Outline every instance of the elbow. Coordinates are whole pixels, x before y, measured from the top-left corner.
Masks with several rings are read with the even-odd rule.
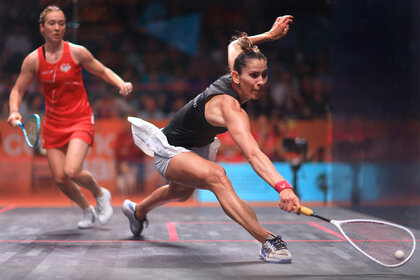
[[[234,49],[236,44],[238,40],[237,39],[232,41],[231,41],[228,46],[228,50],[233,49]]]
[[[237,39],[235,40],[230,42],[228,46],[228,54],[233,54],[239,50],[237,50],[238,46],[238,41]]]

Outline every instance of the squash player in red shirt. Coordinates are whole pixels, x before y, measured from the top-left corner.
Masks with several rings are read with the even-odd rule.
[[[63,40],[66,26],[66,19],[63,11],[58,6],[47,6],[39,17],[40,31],[46,43],[29,54],[24,60],[17,80],[11,92],[9,101],[10,111],[8,122],[16,128],[15,120],[23,120],[18,110],[23,96],[35,77],[41,82],[46,104],[43,145],[47,152],[47,157],[52,174],[60,190],[80,207],[84,213],[82,220],[77,224],[80,229],[92,228],[96,219],[102,224],[108,223],[114,213],[111,204],[111,195],[108,190],[98,185],[95,179],[88,170],[83,169],[83,163],[89,148],[93,144],[94,132],[94,122],[92,110],[87,97],[82,78],[82,67],[93,74],[119,89],[119,93],[124,96],[129,94],[133,88],[132,84],[123,80],[110,69],[106,67],[100,62],[84,47]],[[96,199],[97,209],[92,206],[80,190],[79,186],[88,189]]]

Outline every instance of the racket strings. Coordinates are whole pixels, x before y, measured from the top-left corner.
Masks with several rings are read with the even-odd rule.
[[[25,129],[27,133],[28,138],[31,145],[35,145],[35,144],[37,140],[38,129],[37,124],[37,120],[35,117],[31,117],[25,124]]]
[[[358,222],[352,222],[342,223],[340,226],[345,234],[358,249],[368,255],[372,258],[387,265],[397,265],[405,261],[410,255],[414,246],[414,241],[411,235],[405,229],[388,224],[377,222],[356,221]],[[398,250],[400,250],[404,253],[402,257],[396,257],[394,253]]]

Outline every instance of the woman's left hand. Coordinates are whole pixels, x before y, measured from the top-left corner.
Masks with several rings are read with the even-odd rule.
[[[277,18],[272,27],[267,33],[271,38],[271,40],[275,40],[279,39],[283,37],[288,33],[290,26],[293,22],[293,16],[289,15],[284,15],[286,16],[279,17]]]
[[[120,90],[119,93],[124,96],[126,96],[132,92],[133,88],[132,83],[130,82],[125,82],[120,86]]]

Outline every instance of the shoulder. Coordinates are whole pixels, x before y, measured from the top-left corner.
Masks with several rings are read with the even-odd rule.
[[[86,47],[69,42],[69,46],[70,52],[73,58],[76,62],[79,62],[89,58],[92,56],[91,54]]]
[[[24,61],[31,62],[29,63],[36,62],[38,61],[38,49],[37,49],[33,51],[25,57]]]
[[[76,44],[69,42],[68,41],[68,46],[69,44],[70,51],[75,52],[82,52],[89,51],[84,46]]]
[[[226,94],[219,94],[211,97],[211,100],[215,105],[220,107],[222,111],[227,112],[238,112],[242,110],[242,109],[238,100],[231,96]]]
[[[217,97],[219,97],[221,102],[225,105],[231,107],[229,106],[239,107],[240,109],[240,105],[239,101],[230,95],[226,94],[217,95]]]
[[[33,51],[28,55],[27,55],[23,61],[22,65],[22,69],[23,69],[36,72],[38,65],[38,53],[37,49]]]

